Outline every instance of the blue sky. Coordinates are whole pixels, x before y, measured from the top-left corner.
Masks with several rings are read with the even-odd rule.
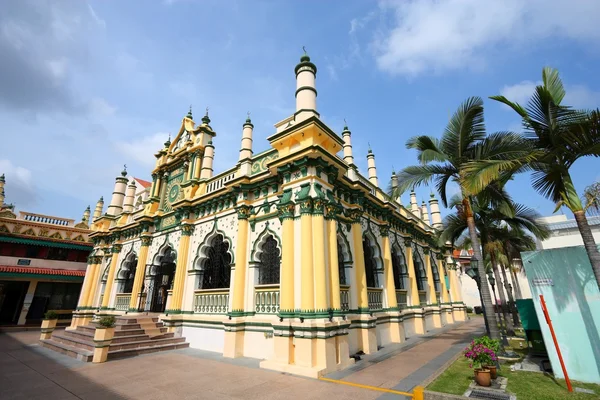
[[[397,170],[417,162],[414,152],[405,149],[406,139],[417,134],[441,135],[450,114],[469,96],[484,97],[488,132],[521,129],[517,115],[486,97],[501,93],[514,100],[526,101],[546,65],[559,69],[568,92],[565,103],[585,108],[600,107],[600,82],[596,72],[600,57],[596,16],[600,14],[600,2],[579,0],[483,1],[476,0],[422,1],[226,1],[192,0],[84,1],[0,0],[0,55],[0,114],[1,128],[0,173],[6,173],[6,201],[15,203],[18,209],[79,219],[86,205],[93,205],[102,194],[108,202],[116,178],[125,162],[132,176],[148,179],[155,160],[154,155],[170,133],[176,132],[191,103],[197,121],[207,106],[217,135],[215,167],[217,173],[237,163],[242,124],[249,110],[253,119],[255,153],[269,148],[266,138],[274,132],[273,124],[293,113],[295,82],[293,70],[305,46],[317,67],[318,108],[323,120],[339,133],[345,117],[353,134],[354,157],[365,175],[368,143],[375,153],[380,183],[386,187],[393,167]],[[513,197],[547,216],[555,207],[531,189],[529,177],[524,174],[508,185]],[[579,191],[600,177],[600,161],[585,158],[573,167],[572,174]],[[419,201],[428,196],[429,188],[418,188]]]

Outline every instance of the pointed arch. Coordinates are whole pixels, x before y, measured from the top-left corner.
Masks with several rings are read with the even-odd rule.
[[[441,287],[440,276],[438,266],[436,262],[436,260],[433,254],[429,254],[432,271],[432,275],[434,283],[434,289],[437,293],[441,291]]]
[[[338,228],[337,241],[338,264],[339,284],[342,285],[348,285],[349,281],[346,275],[346,268],[350,268],[352,265],[352,258],[350,249],[350,245],[342,231]]]
[[[105,260],[107,261],[103,271],[102,276],[101,282],[104,283],[107,281],[110,267],[112,261],[112,257],[110,257]]]
[[[392,267],[394,279],[395,287],[398,290],[407,290],[409,286],[409,280],[408,269],[406,263],[406,258],[401,246],[400,246],[397,241],[392,245]]]
[[[210,241],[217,236],[220,235],[222,236],[224,241],[228,244],[229,252],[230,257],[231,255],[231,264],[235,264],[235,256],[233,250],[233,242],[231,238],[222,230],[218,228],[217,222],[217,218],[215,216],[213,227],[205,236],[201,243],[196,252],[196,256],[193,262],[193,269],[199,270],[199,264],[203,258],[207,258],[207,252],[210,246]]]
[[[212,231],[207,234],[202,244],[199,246],[196,258],[194,262],[194,270],[198,271],[198,289],[206,289],[229,288],[231,277],[231,268],[233,264],[233,255],[231,241],[225,234],[217,229],[215,220],[215,225]]]
[[[119,283],[118,293],[131,293],[133,287],[133,283],[134,279],[138,260],[137,255],[132,248],[125,257],[121,263],[120,267],[117,273],[117,277],[116,279]]]
[[[427,290],[427,277],[424,260],[416,245],[413,254],[413,260],[416,278],[417,288],[421,291]]]
[[[281,239],[276,232],[272,230],[269,226],[269,222],[267,221],[264,228],[258,236],[254,243],[253,249],[252,249],[250,257],[250,262],[260,262],[260,258],[262,250],[262,246],[263,246],[266,239],[269,235],[273,237],[277,244],[277,245],[281,250],[282,244]]]
[[[365,265],[365,272],[367,280],[367,287],[379,287],[379,275],[383,270],[383,265],[381,255],[381,250],[374,235],[369,230],[363,234],[363,253]]]
[[[263,230],[258,236],[256,240],[250,257],[251,263],[255,265],[258,269],[258,284],[280,284],[280,279],[281,259],[282,247],[281,238],[270,228],[268,220]]]
[[[147,276],[155,276],[159,274],[161,264],[168,262],[176,262],[177,256],[177,252],[175,248],[172,243],[168,239],[168,235],[165,235],[165,239],[152,259],[152,263],[147,267]]]

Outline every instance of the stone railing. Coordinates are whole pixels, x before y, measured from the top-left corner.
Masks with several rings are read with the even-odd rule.
[[[349,310],[349,305],[350,297],[349,292],[350,286],[348,285],[340,285],[340,303],[341,311],[344,312],[348,312]]]
[[[399,309],[403,309],[407,307],[407,290],[402,289],[398,289],[397,291],[396,289],[396,298],[398,305]]]
[[[427,295],[426,291],[422,290],[420,290],[419,293],[419,302],[421,306],[427,305]]]
[[[383,289],[381,288],[367,288],[368,301],[368,305],[370,310],[379,310],[383,309],[383,304],[382,300],[383,296]]]
[[[229,309],[229,289],[210,289],[206,290],[196,290],[194,293],[194,302],[193,304],[195,313],[210,314],[226,314]]]
[[[119,293],[117,294],[116,295],[115,306],[115,310],[120,311],[128,311],[130,303],[131,297],[131,293]]]
[[[26,221],[37,222],[63,226],[74,226],[74,220],[72,219],[63,218],[44,215],[27,212],[19,212],[19,219],[22,219]]]
[[[207,185],[206,194],[210,193],[220,189],[224,187],[226,183],[234,179],[235,178],[236,170],[227,171],[214,177]]]
[[[255,312],[262,314],[275,314],[279,312],[280,306],[280,285],[256,285],[255,288]]]

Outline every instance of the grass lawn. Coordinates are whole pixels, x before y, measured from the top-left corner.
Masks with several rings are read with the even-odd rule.
[[[518,399],[535,400],[562,400],[567,399],[580,400],[588,400],[597,399],[600,394],[600,385],[589,384],[572,381],[572,386],[594,390],[596,395],[580,393],[575,393],[569,394],[564,380],[555,380],[552,376],[540,373],[516,371],[512,372],[508,364],[502,364],[502,370],[498,374],[508,378],[507,391],[516,394]],[[453,394],[460,395],[464,394],[473,379],[473,372],[469,365],[469,360],[462,357],[455,362],[441,375],[427,387],[428,390]]]

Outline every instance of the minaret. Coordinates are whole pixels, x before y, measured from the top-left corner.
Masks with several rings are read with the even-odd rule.
[[[377,187],[378,187],[378,181],[376,168],[375,163],[375,157],[370,147],[369,145],[369,147],[367,157],[368,173],[368,177],[370,182]]]
[[[214,151],[214,147],[212,144],[212,140],[209,140],[208,144],[205,147],[204,155],[202,159],[202,164],[201,168],[200,179],[208,179],[212,177],[213,171]]]
[[[392,172],[391,181],[392,191],[395,192],[399,185],[398,178],[394,170]],[[397,203],[401,205],[401,198],[399,194],[393,198]]]
[[[243,127],[239,160],[240,166],[240,175],[250,175],[251,159],[253,154],[252,147],[253,141],[252,137],[253,133],[253,125],[250,118],[250,114],[248,111],[248,115]]]
[[[90,215],[91,211],[90,206],[88,205],[83,214],[82,221],[83,223],[88,224],[89,224]]]
[[[121,173],[121,176],[117,177],[115,185],[110,204],[107,210],[106,214],[110,216],[116,216],[120,214],[123,210],[123,203],[124,201],[126,188],[128,180],[126,177],[127,176],[126,165],[125,168]]]
[[[351,140],[351,132],[345,123],[342,133],[342,137],[344,142],[343,149],[343,159],[345,163],[349,166],[348,173],[348,177],[353,180],[357,179],[356,178],[356,167],[354,161]]]
[[[4,186],[5,184],[5,175],[3,174],[1,175],[0,176],[0,208],[2,208],[4,204],[5,198]]]
[[[296,122],[304,120],[313,116],[319,117],[316,104],[317,92],[315,83],[316,79],[317,67],[310,61],[310,57],[306,54],[306,50],[304,48],[304,55],[300,58],[300,63],[296,65],[295,70],[297,84],[296,93],[296,105],[295,120]]]
[[[191,104],[188,112],[185,118],[189,119],[193,121],[192,108]]]
[[[429,225],[430,221],[429,214],[425,201],[424,200],[422,201],[421,210],[422,220],[427,224]]]
[[[133,178],[127,187],[126,194],[123,207],[123,212],[129,213],[133,211],[133,207],[134,203],[136,188],[135,180]]]
[[[433,228],[438,229],[442,229],[443,227],[441,215],[439,206],[438,201],[433,193],[431,193],[429,201],[429,205],[431,214],[431,223]]]
[[[95,209],[93,216],[93,220],[95,220],[101,217],[103,211],[103,207],[104,203],[103,197],[100,197],[100,198],[97,203]]]
[[[410,201],[411,211],[416,217],[420,218],[420,210],[418,205],[415,190],[414,192],[414,188],[410,193]]]

